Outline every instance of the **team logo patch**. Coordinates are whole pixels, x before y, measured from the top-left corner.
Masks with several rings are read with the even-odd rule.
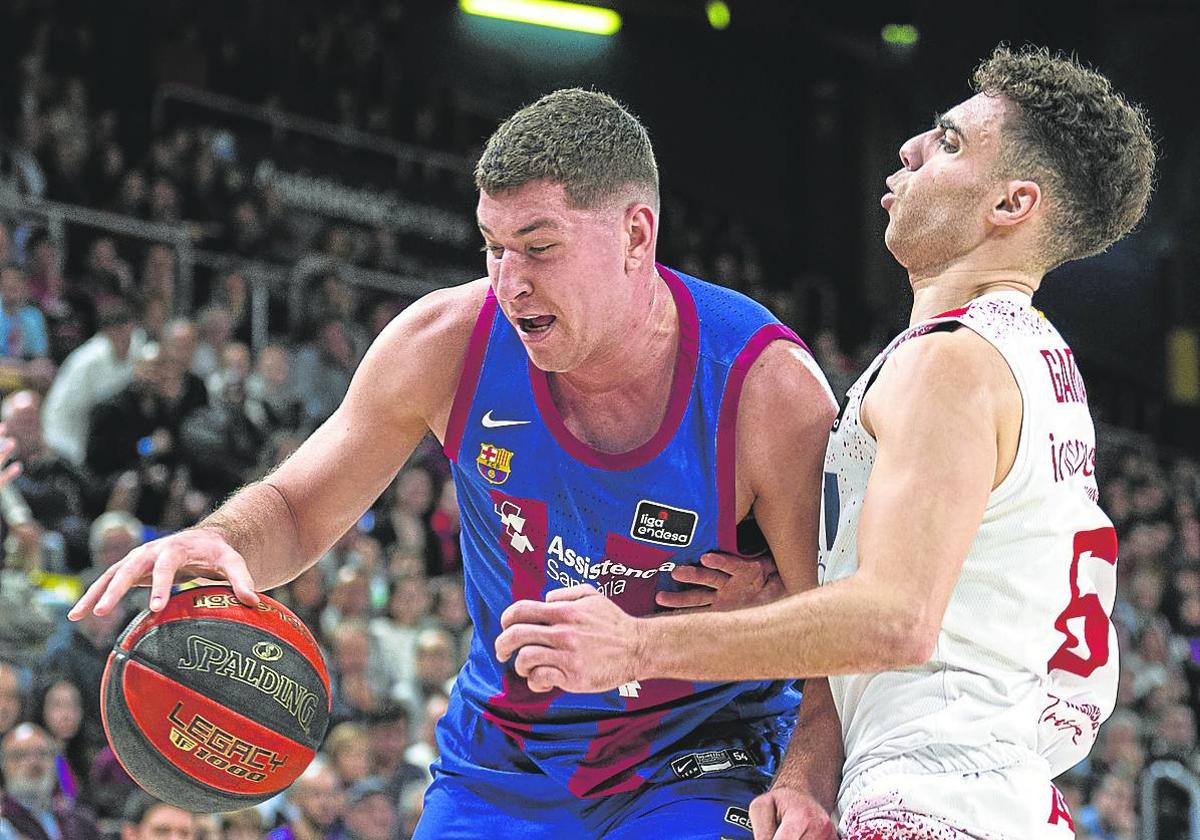
[[[739,749],[729,749],[690,754],[675,759],[670,762],[671,768],[680,779],[689,780],[712,773],[716,773],[734,768],[755,766],[756,763],[747,751]]]
[[[505,483],[509,477],[511,470],[511,463],[514,453],[509,450],[486,443],[481,443],[481,451],[477,459],[477,468],[481,476],[491,484],[498,485]]]
[[[726,812],[724,818],[726,822],[751,831],[752,827],[748,810],[736,807],[729,807]]]
[[[698,516],[695,512],[669,506],[649,500],[641,500],[636,509],[629,536],[640,540],[673,547],[685,547],[689,545],[695,532]]]

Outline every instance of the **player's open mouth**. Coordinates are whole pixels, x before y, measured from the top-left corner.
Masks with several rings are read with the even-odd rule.
[[[556,317],[551,315],[541,315],[541,316],[517,318],[519,328],[526,333],[534,334],[544,332],[555,322]]]

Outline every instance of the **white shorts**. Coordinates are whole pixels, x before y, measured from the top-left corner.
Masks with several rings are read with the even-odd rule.
[[[842,840],[1074,840],[1074,823],[1060,793],[1047,777],[1046,767],[1023,765],[979,772],[907,773],[889,767],[891,761],[860,775],[840,797],[841,817],[838,828]]]

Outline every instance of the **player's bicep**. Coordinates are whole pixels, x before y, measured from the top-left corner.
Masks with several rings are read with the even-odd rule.
[[[744,471],[754,497],[753,508],[756,519],[768,543],[782,579],[789,592],[803,591],[816,585],[816,558],[822,469],[830,427],[836,414],[836,404],[824,379],[807,353],[795,344],[779,341],[767,347],[747,378],[738,417],[738,451],[739,471]]]
[[[462,364],[470,327],[469,312],[459,312],[453,297],[445,307],[435,298],[433,306],[418,304],[389,325],[371,347],[353,377],[345,398],[336,410],[267,481],[278,488],[295,514],[304,548],[317,554],[336,541],[383,491],[429,429],[433,419],[447,411]]]
[[[970,546],[981,523],[994,478],[997,459],[997,423],[991,366],[984,353],[995,351],[977,344],[982,338],[965,332],[927,336],[896,352],[868,393],[871,422],[877,441],[877,451],[860,518],[858,544],[860,573],[894,596],[906,598],[925,632],[936,633]]]

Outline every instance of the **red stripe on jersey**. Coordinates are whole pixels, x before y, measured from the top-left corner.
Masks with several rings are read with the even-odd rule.
[[[744,381],[751,367],[768,345],[775,340],[787,340],[798,344],[808,352],[807,346],[790,328],[778,323],[765,325],[755,332],[737,356],[729,372],[719,414],[717,433],[717,483],[719,514],[718,527],[718,545],[723,552],[737,554],[736,485],[736,422],[741,393]]]
[[[541,600],[546,581],[545,564],[548,528],[547,505],[544,501],[512,497],[493,489],[491,494],[500,526],[498,539],[512,573],[512,600]],[[517,675],[510,662],[505,672],[501,691],[489,699],[485,717],[516,741],[524,750],[524,737],[531,733],[533,724],[541,721],[552,701],[562,694],[561,689],[539,694],[531,691],[525,679]]]
[[[470,337],[467,352],[449,416],[443,447],[444,454],[452,461],[456,462],[459,449],[486,353],[490,333],[498,305],[493,291],[489,288]]]

